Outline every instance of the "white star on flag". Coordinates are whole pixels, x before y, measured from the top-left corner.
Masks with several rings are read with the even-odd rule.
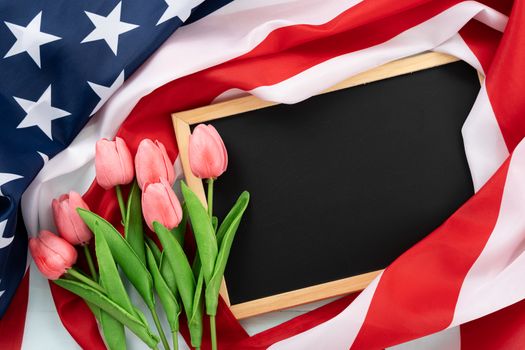
[[[115,55],[117,55],[119,35],[129,31],[138,27],[138,25],[120,21],[121,15],[121,1],[116,6],[106,17],[93,13],[85,11],[86,14],[95,26],[95,29],[84,38],[81,42],[82,43],[90,42],[104,39]]]
[[[26,27],[7,22],[4,22],[9,29],[16,38],[16,41],[3,58],[5,58],[25,52],[29,55],[38,66],[39,68],[41,67],[40,50],[40,46],[61,39],[60,37],[46,33],[40,31],[42,12],[40,12],[34,17]]]
[[[93,90],[100,98],[100,100],[91,113],[90,116],[94,115],[102,106],[113,93],[123,84],[124,80],[124,71],[122,71],[113,83],[108,87],[91,82],[87,81],[89,85]]]
[[[15,174],[9,173],[0,173],[0,196],[3,196],[3,194],[1,190],[1,187],[7,183],[18,179],[23,178],[23,176]]]
[[[14,238],[14,236],[8,238],[4,238],[3,236],[7,222],[7,220],[3,220],[5,221],[0,222],[0,249],[4,248],[10,245],[12,242]],[[1,293],[0,295],[1,297]]]
[[[204,0],[183,1],[177,0],[164,0],[168,6],[168,7],[163,14],[157,23],[158,25],[167,21],[177,16],[183,23],[189,18],[191,14],[191,10],[203,2]]]
[[[26,115],[17,127],[18,128],[25,128],[35,126],[39,127],[50,139],[53,139],[52,134],[52,121],[70,115],[70,113],[62,109],[56,108],[51,105],[51,84],[37,101],[32,101],[17,97],[13,97],[26,113]]]

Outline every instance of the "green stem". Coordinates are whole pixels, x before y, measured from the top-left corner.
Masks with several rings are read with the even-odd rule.
[[[67,274],[88,285],[106,295],[106,291],[100,285],[73,268],[72,268],[68,270],[67,269]]]
[[[164,346],[165,350],[170,350],[169,344],[166,337],[163,329],[160,323],[156,310],[154,308],[150,309],[154,322],[158,331],[162,342]]]
[[[88,265],[90,272],[94,281],[98,281],[98,277],[93,261],[90,250],[89,249],[88,244],[84,244],[86,245],[83,245],[84,251]]]
[[[122,193],[120,185],[116,185],[115,188],[119,205],[121,213],[122,218],[122,222],[124,223],[126,219],[126,209],[125,204]]]
[[[208,210],[210,221],[212,221],[213,215],[213,190],[214,180],[215,179],[211,178],[207,180],[208,184],[207,198]],[[211,342],[212,350],[217,350],[216,326],[215,317],[216,316],[210,316],[210,328]]]
[[[178,333],[177,331],[173,331],[172,334],[173,348],[174,350],[178,350],[179,346],[178,348]]]
[[[208,185],[207,198],[208,212],[210,219],[211,220],[212,220],[213,212],[213,188],[214,180],[213,178],[209,178],[208,180],[207,178]]]
[[[211,342],[212,350],[217,350],[217,345],[216,326],[215,318],[214,314],[209,316],[210,320],[210,328]]]

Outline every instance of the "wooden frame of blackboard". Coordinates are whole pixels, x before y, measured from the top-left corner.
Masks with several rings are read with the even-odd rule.
[[[254,300],[234,305],[230,304],[225,280],[221,287],[221,294],[235,316],[240,319],[287,308],[332,297],[343,295],[364,289],[383,270],[379,270],[354,276]],[[202,180],[193,175],[189,166],[188,147],[191,125],[205,122],[275,105],[278,103],[263,100],[251,95],[172,114],[172,119],[179,149],[179,153],[186,181],[189,187],[197,194],[204,206],[207,206],[204,188]],[[323,94],[405,74],[435,67],[458,61],[456,57],[434,52],[428,52],[385,64],[347,79],[321,92]],[[480,82],[483,78],[479,74]]]

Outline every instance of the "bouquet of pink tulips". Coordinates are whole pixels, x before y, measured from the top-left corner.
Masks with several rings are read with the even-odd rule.
[[[227,169],[228,155],[221,137],[212,125],[198,125],[190,138],[189,157],[192,171],[197,177],[208,180],[207,209],[187,185],[181,182],[184,204],[180,203],[172,188],[175,178],[173,165],[162,143],[145,139],[140,143],[134,160],[125,142],[117,137],[115,141],[103,140],[97,141],[95,165],[97,183],[106,190],[115,189],[122,219],[123,235],[109,222],[91,211],[78,193],[72,192],[53,200],[52,207],[58,235],[42,230],[37,237],[30,240],[29,247],[34,260],[43,275],[57,284],[84,299],[96,318],[109,349],[126,349],[125,328],[131,331],[152,349],[157,349],[160,340],[165,349],[171,349],[156,308],[157,295],[167,319],[174,349],[178,349],[179,316],[184,308],[193,348],[201,349],[204,309],[209,317],[212,349],[217,349],[215,318],[219,295],[219,290],[234,237],[249,200],[249,192],[243,192],[221,224],[213,214],[213,182]],[[151,329],[144,314],[131,300],[125,287],[120,271],[141,296],[155,324],[156,332]],[[191,262],[183,249],[188,220],[191,226],[197,245],[197,253]],[[82,245],[87,264],[87,272],[75,266],[77,259],[76,245]],[[145,233],[143,219],[151,231],[155,232],[161,247]],[[124,199],[122,185],[130,185],[129,195]],[[94,236],[95,259],[91,254],[89,243]]]

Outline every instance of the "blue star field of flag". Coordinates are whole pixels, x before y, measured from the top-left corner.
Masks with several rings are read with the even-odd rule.
[[[25,271],[27,255],[27,235],[18,209],[22,194],[48,159],[54,156],[66,147],[101,106],[146,59],[184,22],[196,20],[230,1],[172,0],[73,1],[69,0],[0,0],[0,317],[3,315]]]

